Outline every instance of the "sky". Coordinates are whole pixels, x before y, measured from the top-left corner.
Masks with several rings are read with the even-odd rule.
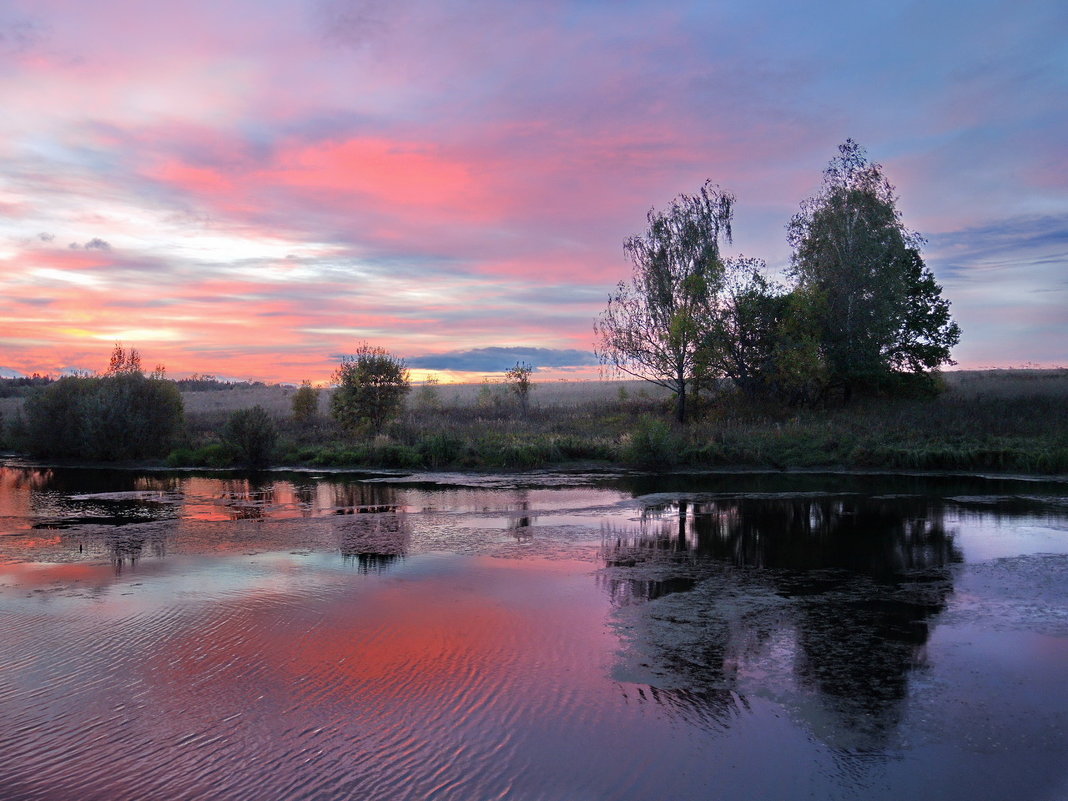
[[[1068,6],[1065,2],[767,2],[396,0],[0,0],[0,375],[104,369],[114,342],[138,348],[147,367],[162,362],[173,377],[198,373],[245,380],[327,382],[340,357],[366,341],[406,358],[417,380],[430,373],[449,381],[501,371],[524,360],[549,379],[597,376],[592,325],[616,283],[633,273],[621,242],[645,229],[646,213],[710,179],[737,197],[730,254],[761,257],[774,275],[790,263],[785,226],[846,137],[857,140],[897,188],[904,224],[928,238],[924,253],[964,333],[953,355],[962,368],[1068,365]]]

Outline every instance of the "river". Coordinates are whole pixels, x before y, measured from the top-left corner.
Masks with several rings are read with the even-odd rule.
[[[939,799],[1057,801],[1068,797],[1068,482],[986,477],[776,473],[646,475],[537,473],[512,475],[267,473],[256,476],[42,467],[12,462],[0,468],[0,800],[414,799],[582,801],[596,799]]]

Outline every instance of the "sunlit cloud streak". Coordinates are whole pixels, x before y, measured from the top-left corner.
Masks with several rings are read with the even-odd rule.
[[[182,4],[13,0],[0,13],[0,365],[17,372],[100,369],[114,340],[125,341],[177,375],[199,372],[265,380],[326,380],[338,355],[368,340],[415,362],[491,369],[494,354],[543,354],[543,372],[593,368],[591,325],[615,283],[631,272],[620,243],[644,227],[646,211],[711,179],[738,196],[733,251],[761,257],[778,273],[789,263],[784,227],[842,139],[860,140],[898,188],[906,224],[929,237],[928,259],[965,331],[956,355],[962,366],[1068,363],[1065,271],[1067,106],[1049,100],[1068,93],[1068,8],[1057,2],[860,7],[854,4],[574,2],[505,5],[478,0],[429,4],[406,0],[280,0]]]

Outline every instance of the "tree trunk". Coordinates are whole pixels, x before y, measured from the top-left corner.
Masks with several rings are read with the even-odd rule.
[[[676,411],[676,419],[679,424],[684,423],[686,418],[686,383],[684,379],[678,380],[678,387]]]

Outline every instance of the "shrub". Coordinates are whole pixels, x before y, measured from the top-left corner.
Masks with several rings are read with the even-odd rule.
[[[463,442],[458,438],[446,432],[439,432],[430,435],[420,441],[417,448],[423,462],[429,467],[438,468],[454,463],[459,459],[463,451]]]
[[[647,415],[639,419],[638,426],[631,433],[623,454],[625,461],[645,468],[660,469],[672,466],[678,463],[682,445],[681,440],[665,421]]]
[[[241,460],[249,467],[255,469],[265,467],[270,463],[277,438],[277,428],[267,412],[261,406],[257,405],[250,408],[238,410],[231,414],[225,429],[224,439],[235,448]]]
[[[331,399],[332,413],[339,424],[353,433],[369,429],[377,431],[399,414],[410,387],[409,372],[403,360],[378,347],[363,343],[352,356],[345,356],[332,378],[337,387]]]

